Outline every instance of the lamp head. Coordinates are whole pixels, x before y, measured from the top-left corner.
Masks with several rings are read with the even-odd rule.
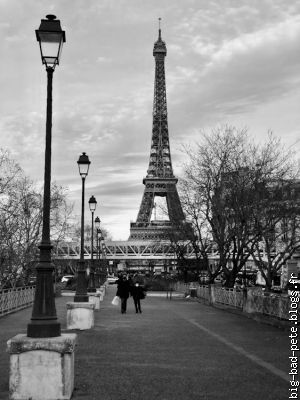
[[[80,156],[77,162],[79,168],[79,172],[82,177],[85,178],[88,174],[89,166],[91,162],[90,162],[88,157],[84,151]]]
[[[66,41],[65,36],[65,32],[61,28],[60,21],[56,19],[56,15],[47,15],[46,18],[48,19],[42,19],[39,29],[35,31],[37,40],[39,42],[42,61],[42,63],[46,65],[46,68],[50,67],[50,68],[54,69],[57,64],[58,66],[60,57],[63,44]]]
[[[100,222],[101,222],[99,217],[98,216],[96,217],[94,223],[95,221],[95,226],[97,230],[100,228]]]
[[[96,209],[97,202],[94,196],[92,195],[89,200],[89,207],[91,212],[94,212]]]

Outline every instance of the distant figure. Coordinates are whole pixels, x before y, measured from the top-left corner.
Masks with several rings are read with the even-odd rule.
[[[131,288],[131,294],[133,298],[136,311],[136,313],[141,313],[141,304],[140,300],[145,298],[145,289],[138,283],[140,282],[136,282]]]
[[[121,301],[121,314],[126,313],[127,305],[127,300],[129,296],[130,292],[130,283],[127,279],[126,275],[123,275],[116,281],[117,285],[117,289],[116,296],[120,297]]]

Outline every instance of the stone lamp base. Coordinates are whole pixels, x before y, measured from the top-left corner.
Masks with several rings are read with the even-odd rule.
[[[92,293],[88,292],[89,298],[89,302],[94,303],[95,305],[95,310],[99,310],[100,308],[100,293]]]
[[[103,301],[105,293],[105,289],[106,288],[102,287],[98,289],[97,288],[97,293],[101,294],[100,295],[100,301]]]
[[[52,338],[32,338],[28,337],[24,334],[18,334],[7,342],[7,350],[10,354],[10,363],[9,386],[11,400],[70,400],[74,387],[74,353],[77,335],[71,333]]]
[[[94,327],[94,314],[95,304],[91,302],[67,302],[67,330],[76,329],[83,330],[90,329]]]

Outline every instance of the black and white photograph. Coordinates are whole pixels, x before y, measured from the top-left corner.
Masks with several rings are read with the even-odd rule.
[[[300,278],[300,0],[148,0],[0,0],[0,48],[1,54],[0,95],[0,400],[283,400],[300,398],[299,358]]]

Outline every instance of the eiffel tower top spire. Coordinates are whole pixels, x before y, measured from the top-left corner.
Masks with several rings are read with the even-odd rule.
[[[161,39],[161,18],[159,18],[159,31],[158,40],[154,43],[153,54],[155,58],[155,75],[154,90],[153,113],[152,138],[149,165],[146,178],[174,178],[171,160],[169,141],[166,92],[165,71],[164,61],[167,51],[165,42]]]
[[[160,17],[158,18],[159,22],[159,40],[161,40],[161,18]]]
[[[153,56],[156,57],[159,55],[165,57],[167,53],[167,51],[165,43],[162,39],[161,36],[161,18],[159,18],[159,35],[158,40],[154,43]]]

